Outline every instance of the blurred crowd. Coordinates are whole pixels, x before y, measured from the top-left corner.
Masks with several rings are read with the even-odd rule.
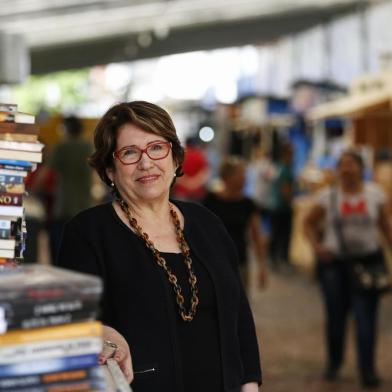
[[[384,233],[388,243],[392,245],[392,232],[388,219],[379,219],[389,217],[387,197],[379,187],[364,182],[365,165],[360,155],[356,151],[344,153],[336,165],[336,175],[332,186],[312,195],[312,203],[305,215],[304,224],[300,229],[308,241],[314,255],[315,275],[319,280],[325,307],[326,329],[325,333],[326,361],[324,378],[332,382],[337,378],[344,358],[345,334],[348,311],[353,309],[358,328],[358,366],[363,386],[373,388],[380,384],[375,366],[378,307],[381,292],[358,292],[352,288],[345,258],[364,256],[380,251],[381,247],[378,238],[378,228]],[[182,177],[178,177],[172,191],[172,198],[191,201],[202,204],[215,213],[222,221],[236,246],[239,257],[239,270],[245,288],[249,291],[250,281],[256,281],[259,288],[268,287],[268,274],[293,275],[296,271],[290,257],[291,242],[293,234],[294,204],[296,196],[300,194],[298,180],[294,173],[293,160],[295,149],[287,139],[279,143],[273,154],[263,145],[255,146],[251,160],[237,154],[226,154],[221,157],[217,170],[214,170],[205,145],[195,136],[187,138],[185,145],[186,151]],[[91,144],[82,138],[82,124],[77,117],[66,117],[63,122],[64,135],[61,141],[47,152],[43,164],[27,178],[27,222],[28,232],[26,262],[39,262],[42,235],[46,233],[48,262],[55,260],[65,222],[81,211],[100,202],[111,200],[110,192],[102,188],[100,192],[96,192],[97,181],[87,163],[91,152]],[[341,222],[350,250],[342,249],[341,241],[335,229],[334,208]],[[256,260],[256,277],[251,276],[250,259]]]

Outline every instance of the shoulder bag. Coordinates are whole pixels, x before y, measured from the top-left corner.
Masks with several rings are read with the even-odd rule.
[[[342,222],[339,216],[337,198],[337,189],[331,191],[331,203],[333,211],[333,223],[342,257],[342,261],[346,264],[350,277],[351,282],[353,289],[357,291],[382,293],[392,289],[392,285],[388,269],[386,265],[384,251],[380,248],[373,252],[357,255],[353,255],[349,253],[345,242],[342,227]]]

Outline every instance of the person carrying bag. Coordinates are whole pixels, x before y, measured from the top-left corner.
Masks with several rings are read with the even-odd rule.
[[[336,381],[344,359],[344,349],[348,314],[352,309],[356,324],[356,332],[358,359],[358,368],[363,388],[375,388],[381,383],[376,370],[376,331],[380,296],[390,288],[390,282],[383,252],[379,240],[380,230],[391,247],[392,243],[392,232],[389,216],[387,197],[380,187],[373,183],[364,183],[363,178],[364,163],[360,155],[351,149],[342,154],[337,166],[338,182],[336,186],[321,190],[315,197],[315,203],[305,219],[304,229],[317,257],[317,274],[325,307],[326,327],[325,333],[327,360],[324,377],[328,381]],[[322,225],[323,236],[319,234]]]
[[[385,255],[382,247],[370,252],[364,254],[350,253],[346,244],[343,233],[342,226],[345,223],[340,219],[338,211],[337,194],[337,188],[331,192],[332,205],[334,209],[334,227],[340,250],[340,261],[345,263],[349,276],[352,289],[356,291],[364,292],[384,293],[391,290],[392,287],[390,275],[386,264]]]

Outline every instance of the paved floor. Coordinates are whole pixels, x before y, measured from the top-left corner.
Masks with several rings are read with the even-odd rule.
[[[262,291],[252,288],[250,297],[261,347],[264,376],[263,392],[357,392],[362,391],[357,378],[355,363],[354,330],[351,323],[347,343],[347,358],[339,381],[332,383],[325,383],[321,377],[324,361],[322,306],[317,287],[311,279],[302,275],[284,276],[275,274],[270,277],[268,288]],[[380,330],[378,350],[378,368],[384,382],[378,392],[392,392],[392,294],[382,299],[380,319]]]

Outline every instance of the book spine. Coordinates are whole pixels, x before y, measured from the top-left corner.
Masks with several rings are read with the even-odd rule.
[[[0,191],[0,205],[7,206],[22,206],[23,199],[23,195],[20,193],[14,193],[2,192]],[[1,189],[1,183],[0,185],[0,189]]]
[[[0,249],[0,257],[3,258],[10,258],[10,259],[15,257],[15,249]]]
[[[12,364],[22,362],[26,362],[52,358],[72,356],[77,356],[91,354],[99,354],[102,349],[102,337],[84,337],[82,338],[57,340],[49,341],[44,341],[27,344],[20,344],[0,347],[0,365]]]
[[[100,297],[102,291],[100,283],[94,282],[90,282],[83,285],[77,284],[72,285],[60,282],[39,287],[30,287],[8,286],[5,283],[3,278],[3,284],[0,288],[0,293],[1,303],[6,303],[7,301],[11,301],[18,303],[21,301],[35,301],[36,303],[46,301],[61,301],[64,297],[66,300],[78,298],[84,301],[88,301],[91,299]],[[17,235],[20,228],[16,222],[12,222],[11,231],[11,235]]]
[[[10,141],[2,140],[0,138],[0,147],[1,149],[5,149],[17,151],[18,151],[41,152],[44,146],[42,143],[36,142],[33,143],[29,142]]]
[[[24,182],[24,177],[22,176],[14,175],[0,174],[0,183],[3,184],[23,184]]]
[[[88,354],[86,355],[54,358],[6,365],[0,365],[0,378],[15,376],[20,376],[38,374],[43,374],[51,372],[63,371],[98,366],[98,354]]]
[[[0,133],[16,133],[21,134],[38,135],[39,133],[39,129],[37,125],[33,124],[26,124],[10,123],[0,122]]]
[[[19,194],[19,195],[24,193],[25,191],[25,187],[24,183],[0,183],[0,192],[9,194],[7,193]]]
[[[17,388],[24,388],[46,386],[62,382],[69,382],[82,381],[90,379],[104,379],[104,374],[101,367],[93,367],[91,368],[86,368],[74,370],[50,373],[39,375],[34,375],[15,377],[0,378],[0,390],[8,389],[13,391]]]
[[[84,311],[97,309],[99,298],[98,296],[88,296],[84,297],[75,295],[66,297],[62,297],[55,299],[29,299],[21,298],[11,301],[0,300],[0,307],[4,309],[6,315],[15,316],[37,316],[54,315],[59,313]]]
[[[38,141],[38,136],[37,134],[29,133],[15,133],[17,132],[9,133],[6,132],[4,134],[0,129],[0,140],[8,141],[21,142],[25,142],[34,143]],[[1,122],[0,124],[0,128],[1,128]]]
[[[88,321],[86,322],[79,322],[66,325],[61,325],[53,327],[48,327],[35,329],[12,331],[6,334],[0,335],[0,346],[15,344],[19,344],[44,340],[54,340],[87,336],[102,336],[102,326],[100,322],[96,321]]]
[[[30,161],[23,160],[19,159],[8,159],[0,158],[0,169],[4,169],[18,171],[25,171],[29,172],[35,169],[35,165]]]
[[[0,239],[9,239],[11,236],[11,230],[9,229],[1,229],[0,227]]]
[[[43,153],[39,152],[21,151],[4,149],[0,149],[0,158],[3,159],[11,159],[16,160],[20,159],[30,161],[36,163],[40,163],[42,160],[42,154]]]
[[[0,112],[7,112],[16,113],[17,111],[17,104],[0,103]]]
[[[0,183],[3,184],[22,184],[24,183],[24,179],[23,176],[13,175],[5,174],[1,174],[0,172]]]
[[[71,312],[54,314],[54,315],[22,317],[7,319],[5,319],[6,327],[8,331],[19,330],[29,330],[27,329],[55,326],[77,322],[92,320],[96,318],[97,314],[97,310],[85,310],[77,312]]]

